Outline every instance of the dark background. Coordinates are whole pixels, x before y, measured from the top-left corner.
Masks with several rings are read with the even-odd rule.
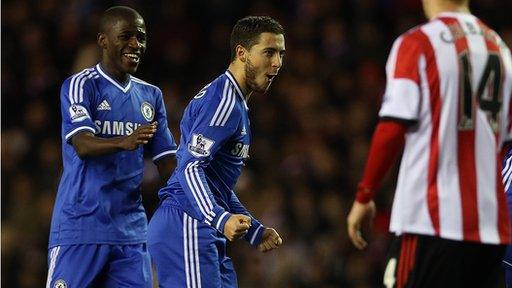
[[[65,78],[97,62],[98,50],[95,42],[98,20],[101,12],[112,5],[128,5],[138,10],[145,18],[148,35],[148,51],[136,76],[159,86],[163,90],[172,132],[179,139],[179,122],[185,105],[201,88],[225,70],[229,60],[229,34],[237,19],[247,15],[271,15],[286,28],[286,54],[283,68],[268,94],[252,97],[249,102],[253,136],[249,161],[237,186],[237,192],[242,201],[265,225],[276,227],[284,239],[282,249],[263,255],[241,240],[230,247],[241,287],[380,287],[386,251],[390,238],[387,228],[394,183],[392,174],[377,197],[379,211],[368,249],[363,252],[356,251],[347,239],[345,222],[357,182],[361,174],[385,84],[384,65],[393,40],[400,34],[425,21],[419,0],[340,0],[228,1],[224,0],[122,1],[112,2],[104,1],[12,0],[2,2],[1,99],[1,169],[1,209],[2,287],[44,287],[47,269],[47,239],[53,203],[62,167],[61,153],[59,87]],[[512,46],[512,0],[478,0],[471,3],[472,12],[493,28]],[[156,192],[159,188],[155,166],[148,161],[143,188],[144,203],[150,217],[158,202]]]

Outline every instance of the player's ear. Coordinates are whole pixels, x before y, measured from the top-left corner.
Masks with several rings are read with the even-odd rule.
[[[107,44],[106,35],[102,33],[98,33],[97,38],[97,43],[101,48],[106,49]]]
[[[247,50],[241,45],[237,45],[235,49],[236,49],[236,54],[237,58],[241,61],[245,63],[247,55]]]

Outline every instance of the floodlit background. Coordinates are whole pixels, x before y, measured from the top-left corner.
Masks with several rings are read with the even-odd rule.
[[[229,57],[229,34],[237,19],[247,15],[271,15],[286,28],[286,54],[283,68],[268,94],[253,96],[249,102],[253,136],[249,160],[236,190],[243,203],[266,225],[276,227],[284,239],[282,249],[263,255],[242,241],[231,245],[230,253],[236,266],[240,287],[379,287],[390,237],[387,228],[394,183],[393,172],[377,197],[379,210],[368,249],[363,252],[356,251],[347,239],[345,219],[353,199],[354,191],[362,170],[385,84],[384,65],[394,37],[425,21],[419,0],[323,0],[239,1],[233,0],[109,1],[2,0],[1,101],[1,198],[1,284],[5,287],[43,287],[46,281],[48,232],[55,194],[62,168],[61,155],[59,90],[62,81],[70,75],[97,63],[96,28],[101,12],[112,5],[127,5],[139,11],[145,19],[148,33],[148,50],[136,76],[161,87],[164,93],[170,126],[175,138],[179,139],[179,120],[188,101],[204,86],[227,68]],[[472,11],[501,35],[512,48],[512,0],[472,0]],[[148,161],[143,188],[144,203],[150,217],[158,203],[156,193],[159,187],[156,168]]]

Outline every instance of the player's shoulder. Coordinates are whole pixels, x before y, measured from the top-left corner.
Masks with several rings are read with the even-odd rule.
[[[200,105],[215,105],[215,103],[219,103],[223,101],[221,100],[226,97],[226,95],[230,93],[231,89],[229,80],[224,73],[203,87],[193,98],[190,102]]]
[[[100,77],[98,72],[95,67],[90,67],[85,69],[84,69],[77,73],[73,74],[65,79],[62,86],[66,86],[68,87],[71,85],[81,87],[93,83],[94,81]]]
[[[160,94],[162,93],[161,89],[157,86],[153,84],[147,82],[143,80],[132,75],[130,75],[130,79],[134,85],[136,85],[142,88],[143,89],[148,90],[154,93]]]

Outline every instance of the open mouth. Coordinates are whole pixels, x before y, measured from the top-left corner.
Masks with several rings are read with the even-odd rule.
[[[124,53],[123,56],[127,58],[130,62],[132,62],[136,64],[139,63],[140,60],[140,56],[138,54],[134,53]]]

